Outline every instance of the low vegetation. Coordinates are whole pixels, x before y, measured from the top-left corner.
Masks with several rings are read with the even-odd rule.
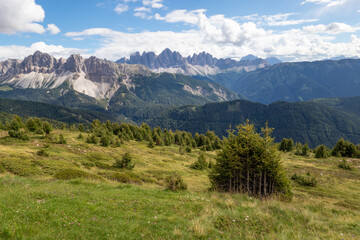
[[[219,141],[210,133],[191,137],[189,133],[156,128],[152,129],[145,125],[139,127],[128,124],[100,123],[95,121],[92,126],[52,126],[50,133],[36,130],[29,131],[27,121],[23,121],[24,126],[20,128],[30,138],[23,140],[9,136],[8,124],[4,124],[5,129],[0,131],[0,207],[0,239],[214,239],[356,239],[360,237],[360,178],[360,159],[344,156],[340,157],[329,155],[325,158],[316,158],[316,151],[308,149],[306,156],[296,155],[298,149],[302,150],[305,145],[294,144],[293,150],[280,153],[270,134],[271,129],[265,127],[259,135],[250,123],[242,125],[226,139]],[[352,171],[346,171],[338,166],[344,158]],[[102,136],[109,136],[109,146],[100,143]],[[89,135],[98,140],[96,144],[86,142]],[[154,141],[154,147],[149,147],[150,139]],[[230,156],[235,153],[238,158],[234,160]],[[286,194],[291,191],[292,201]],[[66,139],[66,143],[61,143],[60,138]],[[40,151],[50,155],[38,155]],[[191,166],[200,165],[200,170]],[[209,146],[217,151],[208,150]],[[213,191],[215,185],[219,191]]]

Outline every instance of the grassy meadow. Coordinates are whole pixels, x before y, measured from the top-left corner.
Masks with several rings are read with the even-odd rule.
[[[351,171],[337,167],[343,158],[330,157],[326,159],[298,156],[293,153],[281,153],[282,161],[290,178],[294,173],[303,174],[310,173],[317,181],[317,185],[313,187],[303,186],[292,180],[294,196],[292,202],[285,202],[275,197],[268,199],[258,199],[242,194],[217,193],[209,190],[208,170],[200,171],[188,167],[196,161],[200,153],[204,153],[208,161],[215,162],[216,151],[204,152],[195,149],[190,153],[180,151],[178,146],[158,146],[149,149],[147,142],[129,141],[117,148],[100,146],[86,143],[84,139],[78,139],[79,132],[63,130],[54,130],[54,135],[64,134],[67,144],[56,144],[38,135],[31,135],[31,139],[27,141],[10,138],[5,131],[0,132],[0,239],[312,239],[360,239],[360,159],[345,159],[352,167]],[[165,189],[164,179],[173,171],[179,172],[188,186],[188,191],[173,192]],[[114,169],[112,165],[127,152],[132,155],[135,167],[132,171]],[[68,169],[79,170],[83,173],[82,177],[68,180],[59,180],[58,173]],[[50,155],[38,156],[39,150],[43,150]]]

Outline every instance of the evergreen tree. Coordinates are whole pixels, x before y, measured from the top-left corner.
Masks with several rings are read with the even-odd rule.
[[[190,168],[198,170],[202,170],[206,169],[206,168],[208,165],[206,161],[206,159],[204,155],[205,154],[200,154],[197,160],[197,161],[190,165]]]
[[[61,144],[66,144],[67,142],[67,141],[63,135],[61,134],[59,135],[59,139],[58,143]]]
[[[213,187],[219,191],[240,192],[260,196],[267,196],[271,194],[278,193],[285,194],[285,196],[291,196],[290,186],[289,181],[280,162],[280,158],[275,145],[271,136],[272,129],[266,127],[262,129],[262,135],[256,133],[254,126],[247,121],[247,124],[237,126],[237,135],[234,134],[234,130],[228,130],[229,135],[228,138],[224,139],[222,147],[216,158],[216,163],[213,167],[209,176]]]
[[[132,155],[131,157],[130,153],[125,153],[122,157],[121,159],[116,160],[115,165],[114,163],[114,167],[119,168],[121,168],[131,170],[135,167],[135,164],[132,163]]]
[[[329,151],[327,147],[323,145],[318,146],[315,150],[315,158],[327,158],[329,155]]]
[[[301,153],[302,156],[308,156],[309,154],[310,149],[309,148],[307,143],[305,143],[302,148]]]
[[[44,123],[43,121],[43,131],[48,135],[51,133],[52,129],[52,127],[49,122],[45,121]]]
[[[148,147],[150,148],[154,148],[155,146],[155,144],[152,138],[150,138],[149,141]]]

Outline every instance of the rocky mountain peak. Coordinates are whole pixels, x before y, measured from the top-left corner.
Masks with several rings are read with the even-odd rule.
[[[196,54],[194,53],[192,57],[188,56],[187,59],[188,62],[193,65],[205,66],[206,65],[211,66],[215,66],[217,59],[215,58],[210,54],[203,51],[202,53]]]
[[[167,68],[177,66],[185,65],[186,63],[186,59],[182,57],[180,53],[176,51],[172,52],[170,49],[166,48],[158,57],[158,62],[160,67]]]
[[[187,75],[212,75],[230,70],[233,71],[249,71],[268,66],[271,65],[263,59],[252,56],[248,56],[247,60],[242,60],[238,61],[230,58],[220,59],[215,58],[210,54],[204,51],[185,58],[178,51],[172,51],[168,48],[165,48],[158,56],[153,52],[143,52],[141,56],[139,52],[136,52],[130,56],[130,59],[123,58],[117,61],[117,63],[140,64],[148,67],[156,72],[162,72],[179,73]]]
[[[42,72],[44,73],[53,71],[56,64],[57,64],[57,60],[49,54],[40,52],[41,51],[36,51],[34,54],[27,57],[22,61],[21,65],[23,72],[28,73],[33,71]]]
[[[85,66],[83,57],[78,54],[72,54],[67,60],[64,66],[65,70],[68,71],[73,72],[77,72],[86,71],[86,67]]]

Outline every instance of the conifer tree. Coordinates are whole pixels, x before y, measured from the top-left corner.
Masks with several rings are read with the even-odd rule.
[[[221,149],[216,158],[216,162],[213,166],[209,177],[213,187],[220,191],[236,192],[247,193],[251,195],[266,196],[277,193],[284,194],[287,196],[291,196],[290,186],[289,181],[281,164],[279,155],[273,139],[271,136],[272,129],[267,126],[262,129],[262,134],[257,134],[254,127],[248,120],[247,124],[237,126],[237,135],[234,130],[228,130],[229,136],[223,140],[223,144]]]

